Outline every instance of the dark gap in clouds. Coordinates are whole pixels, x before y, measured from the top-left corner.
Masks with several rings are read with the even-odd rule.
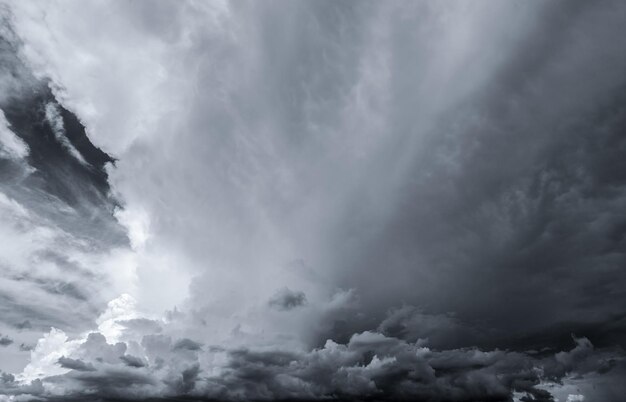
[[[24,174],[23,168],[13,162],[0,158],[0,174],[4,192],[21,203],[44,216],[50,217],[66,231],[102,240],[102,244],[127,244],[125,233],[112,216],[112,212],[119,204],[111,194],[105,167],[109,163],[114,163],[114,159],[94,145],[87,136],[85,129],[76,116],[59,104],[45,80],[37,80],[18,56],[20,42],[15,38],[0,35],[0,81],[10,83],[0,98],[0,106],[12,130],[29,147],[28,163],[35,171]],[[46,115],[47,105],[57,110],[66,144],[54,134],[54,130]],[[64,214],[57,208],[50,207],[58,202],[65,204],[77,212],[78,216]],[[80,162],[68,147],[69,143],[85,162]]]
[[[28,154],[21,160],[0,157],[0,191],[26,211],[24,216],[14,216],[8,225],[16,236],[24,235],[24,239],[40,227],[56,236],[49,244],[32,244],[32,252],[27,259],[14,266],[9,262],[2,275],[3,280],[13,282],[15,289],[25,289],[21,295],[11,291],[0,291],[0,320],[23,331],[40,331],[55,327],[85,330],[100,312],[102,305],[99,292],[103,277],[71,254],[78,252],[95,253],[129,245],[126,233],[114,217],[112,212],[120,205],[112,195],[105,167],[115,159],[93,145],[79,119],[56,100],[47,80],[37,78],[19,56],[22,44],[12,31],[11,20],[2,14],[3,27],[0,33],[0,107],[11,131],[28,146]],[[75,311],[69,312],[62,307],[66,303],[77,303]],[[47,273],[38,268],[47,264],[53,268]]]
[[[72,138],[84,149],[89,150],[83,157],[90,166],[84,166],[58,141],[45,117],[45,106],[51,102],[61,109],[63,117],[71,115],[57,103],[49,90],[24,98],[7,105],[0,105],[12,129],[30,147],[29,164],[37,170],[24,184],[30,187],[40,187],[49,194],[62,200],[73,207],[78,207],[86,200],[93,204],[100,204],[107,199],[109,190],[106,174],[103,169],[105,163],[114,161],[100,150],[99,154],[84,144],[91,144],[87,138],[84,129],[76,119],[63,119],[66,129],[67,137]]]

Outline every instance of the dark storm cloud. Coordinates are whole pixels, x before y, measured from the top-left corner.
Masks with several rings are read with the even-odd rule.
[[[276,292],[269,301],[268,304],[273,308],[280,310],[287,311],[302,306],[306,303],[306,296],[304,292],[298,291],[293,291],[287,288],[285,288]]]
[[[122,366],[118,367],[114,366],[104,368],[95,372],[87,371],[74,371],[62,376],[51,377],[46,380],[59,386],[65,387],[69,391],[67,395],[68,398],[111,398],[115,397],[141,400],[143,396],[148,396],[145,390],[155,385],[154,379],[144,373],[140,372],[133,368],[129,368]]]
[[[610,355],[593,354],[593,348],[587,339],[576,339],[575,349],[543,358],[533,358],[523,353],[500,351],[483,352],[474,348],[436,351],[375,333],[355,334],[346,346],[330,342],[323,348],[304,355],[274,351],[258,352],[243,350],[230,352],[229,368],[221,377],[208,379],[210,384],[223,390],[214,397],[229,399],[241,394],[246,399],[322,398],[332,396],[342,399],[363,398],[402,400],[447,400],[454,401],[477,400],[510,400],[513,391],[534,396],[538,400],[552,400],[548,392],[538,387],[544,374],[558,381],[567,373],[587,374],[610,369]]]
[[[64,357],[59,358],[58,363],[61,367],[66,368],[71,370],[84,371],[95,371],[95,367],[91,364],[87,364],[81,360],[68,358]]]
[[[34,381],[29,384],[21,384],[17,382],[14,375],[8,373],[0,372],[0,395],[14,396],[13,395],[24,397],[22,398],[26,400],[34,400],[38,399],[37,395],[41,395],[44,390],[41,381],[37,380]]]
[[[624,227],[626,200],[626,136],[626,97],[626,54],[617,38],[623,36],[626,8],[621,2],[603,1],[592,4],[585,2],[556,2],[546,8],[516,43],[517,47],[481,91],[444,113],[423,142],[402,142],[393,154],[411,156],[406,168],[407,179],[394,190],[398,197],[391,218],[366,246],[347,259],[354,269],[336,271],[342,282],[372,296],[363,299],[370,313],[397,300],[427,307],[431,313],[454,311],[461,320],[483,326],[492,342],[506,347],[519,334],[536,334],[562,322],[560,338],[566,337],[576,325],[601,321],[605,327],[624,312],[626,281],[626,248]],[[398,123],[410,130],[416,108],[407,98],[401,105]],[[410,65],[410,56],[399,53],[396,63]],[[614,339],[624,336],[623,327],[615,329]],[[355,222],[346,227],[356,230]]]
[[[14,343],[14,340],[9,337],[5,335],[0,337],[0,346],[6,347]]]
[[[488,329],[477,329],[465,324],[451,314],[445,314],[437,315],[427,314],[421,310],[412,306],[404,306],[399,308],[391,310],[380,324],[377,330],[385,335],[405,340],[410,342],[414,342],[420,339],[426,340],[429,346],[437,348],[444,346],[451,347],[455,347],[475,345],[484,337],[492,334],[482,333]]]
[[[63,387],[65,398],[78,398],[82,395],[101,398],[125,397],[132,399],[178,397],[206,398],[220,400],[286,400],[290,399],[315,400],[324,399],[355,400],[474,401],[482,400],[510,401],[513,393],[529,401],[553,401],[552,394],[544,388],[545,380],[554,381],[554,385],[566,379],[577,378],[581,380],[619,370],[624,361],[624,355],[611,351],[596,350],[586,338],[574,338],[574,349],[538,357],[523,353],[497,350],[490,351],[468,348],[438,351],[373,332],[365,332],[353,336],[347,344],[338,344],[330,341],[322,348],[305,353],[280,351],[276,349],[254,350],[249,349],[215,350],[211,353],[225,354],[226,362],[217,375],[205,372],[198,363],[182,354],[171,355],[166,362],[152,356],[153,364],[147,364],[140,359],[129,355],[123,355],[118,362],[107,362],[90,355],[91,362],[63,358],[59,363],[74,371],[43,380]],[[600,392],[612,392],[605,384]],[[40,395],[54,400],[54,394]]]
[[[174,280],[190,273],[191,290],[181,281],[187,311],[166,316],[167,320],[121,319],[85,337],[67,340],[54,329],[34,349],[31,375],[44,381],[25,384],[7,376],[0,395],[35,394],[45,398],[208,398],[218,400],[321,399],[459,401],[550,401],[582,394],[619,402],[625,354],[614,346],[625,339],[626,273],[626,139],[626,54],[620,41],[626,24],[626,6],[620,1],[576,2],[313,2],[231,3],[218,12],[196,9],[196,3],[166,3],[153,7],[118,2],[119,18],[102,18],[102,6],[78,3],[47,12],[26,4],[24,34],[32,40],[30,52],[58,82],[68,84],[65,102],[83,114],[95,139],[124,154],[112,174],[115,191],[123,195],[135,255],[143,266],[136,277],[147,309],[174,294]],[[113,160],[90,143],[83,125],[41,84],[29,81],[10,98],[0,97],[8,128],[23,141],[4,163],[7,219],[20,232],[26,221],[20,205],[76,235],[120,245],[105,165]],[[38,250],[36,263],[52,264],[60,273],[55,279],[22,273],[6,278],[41,297],[33,301],[0,293],[9,322],[58,322],[70,327],[95,316],[98,297],[99,275],[86,275],[72,257]],[[290,277],[275,266],[299,258],[314,274]],[[9,50],[2,60],[15,62],[0,82],[6,88],[19,88],[9,77],[27,75]],[[111,311],[133,317],[135,312],[116,304]],[[100,249],[99,241],[84,248]]]
[[[141,367],[145,367],[145,363],[141,358],[131,355],[126,354],[126,355],[121,356],[120,358],[127,366],[132,367],[138,368]]]

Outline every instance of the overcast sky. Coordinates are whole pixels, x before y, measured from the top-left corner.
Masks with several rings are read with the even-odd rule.
[[[582,1],[219,1],[165,0],[138,1],[0,0],[0,401],[176,398],[224,400],[361,400],[618,402],[625,393],[626,301],[626,47],[626,3],[620,0]]]

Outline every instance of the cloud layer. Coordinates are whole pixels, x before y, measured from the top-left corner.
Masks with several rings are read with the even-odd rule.
[[[569,393],[568,385],[578,379],[577,389],[594,388],[590,396],[621,392],[618,384],[580,383],[583,378],[622,375],[626,370],[624,357],[616,357],[616,350],[596,351],[588,339],[575,337],[569,350],[557,352],[516,352],[500,350],[484,351],[474,348],[438,350],[427,347],[424,340],[409,342],[374,331],[367,331],[355,334],[343,345],[328,339],[324,346],[308,351],[289,351],[277,346],[257,348],[204,345],[187,338],[177,338],[170,335],[174,321],[156,320],[150,326],[159,326],[157,331],[142,335],[137,330],[136,322],[123,324],[123,342],[111,343],[99,332],[92,332],[77,340],[68,340],[64,333],[54,330],[41,339],[32,354],[33,360],[24,373],[35,375],[17,382],[14,377],[5,374],[2,391],[8,395],[31,395],[48,399],[65,398],[69,400],[89,398],[125,399],[169,398],[183,395],[210,400],[278,400],[351,399],[444,401],[509,401],[514,397],[520,401],[554,401],[552,394],[576,397],[580,395]],[[32,370],[36,366],[42,370],[46,364],[56,365],[55,372],[42,377]]]

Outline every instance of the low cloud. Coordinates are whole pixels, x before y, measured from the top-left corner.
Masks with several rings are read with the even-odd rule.
[[[0,337],[0,346],[6,347],[14,343],[13,339],[5,335]]]
[[[529,401],[552,401],[552,392],[558,392],[564,383],[573,379],[609,375],[624,364],[625,355],[617,351],[596,350],[588,339],[574,337],[571,349],[541,356],[502,350],[482,350],[473,347],[456,349],[436,350],[427,346],[425,341],[409,342],[374,331],[353,334],[348,342],[343,344],[328,340],[324,346],[310,351],[285,351],[276,347],[254,348],[208,348],[190,347],[193,342],[185,338],[174,341],[162,335],[144,335],[139,345],[107,343],[102,334],[92,333],[73,349],[69,357],[63,356],[56,362],[68,372],[40,378],[32,385],[18,384],[9,376],[6,381],[13,395],[32,393],[35,386],[38,397],[53,399],[57,397],[76,398],[86,397],[111,398],[124,397],[133,399],[183,397],[234,400],[338,399],[343,400],[444,400],[455,401],[478,400],[510,400],[515,394]],[[123,353],[131,347],[136,355]]]
[[[174,343],[173,348],[174,350],[178,349],[185,350],[196,351],[201,349],[202,345],[199,343],[187,338],[183,338]]]
[[[71,370],[84,371],[95,371],[93,364],[88,364],[79,359],[74,359],[68,358],[64,357],[59,358],[58,363],[61,367],[66,368]]]
[[[120,357],[120,358],[127,366],[132,367],[138,368],[143,367],[146,365],[144,361],[141,358],[130,355],[127,354]]]
[[[272,297],[268,302],[269,306],[278,310],[287,311],[302,306],[306,304],[306,296],[304,292],[298,291],[293,291],[287,288],[283,288],[275,293]]]

